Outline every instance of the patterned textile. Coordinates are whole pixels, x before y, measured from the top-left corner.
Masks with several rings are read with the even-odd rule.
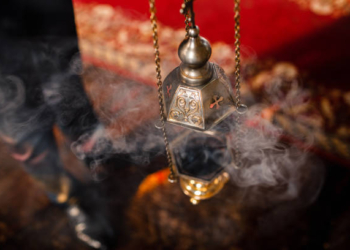
[[[253,51],[243,46],[243,66],[242,70],[245,81],[242,91],[246,103],[250,105],[260,104],[266,107],[262,111],[261,115],[284,129],[286,140],[301,144],[323,155],[348,165],[350,157],[350,127],[347,122],[350,116],[349,111],[350,90],[341,91],[336,86],[328,88],[323,84],[321,85],[303,76],[305,71],[296,66],[305,62],[300,60],[296,63],[262,59],[258,59]],[[132,79],[137,83],[119,85],[118,89],[122,89],[126,93],[130,93],[127,89],[134,88],[133,93],[122,99],[110,96],[109,104],[105,103],[109,113],[117,112],[119,104],[111,109],[113,102],[122,102],[124,106],[139,104],[140,94],[157,106],[155,90],[151,88],[145,92],[137,89],[142,88],[140,83],[155,87],[155,75],[152,42],[152,35],[148,19],[123,9],[119,7],[115,8],[110,5],[94,4],[85,4],[77,1],[74,6],[80,47],[83,58],[87,65],[92,64],[109,70],[128,79]],[[179,43],[184,39],[184,28],[176,29],[159,23],[159,36],[163,79],[173,68],[179,65],[177,50]],[[233,81],[234,63],[234,50],[231,44],[223,42],[213,42],[212,46],[213,50],[211,60],[221,65]],[[139,122],[157,117],[157,112],[151,115],[140,111],[143,115]],[[101,86],[89,84],[94,89],[91,93],[97,93]],[[277,50],[277,60],[285,52]],[[311,133],[314,137],[310,146],[308,137]],[[326,58],[334,58],[334,52],[332,56],[322,55]],[[115,124],[118,128],[119,121],[115,119]],[[301,94],[298,98],[292,99],[297,94]],[[125,117],[132,120],[125,112]],[[147,108],[147,104],[139,109]],[[146,97],[144,93],[150,93]]]

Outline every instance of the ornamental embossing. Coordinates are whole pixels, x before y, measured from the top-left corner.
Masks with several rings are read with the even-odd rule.
[[[204,129],[204,122],[201,95],[200,90],[184,86],[179,86],[176,91],[174,97],[170,106],[169,112],[168,121],[180,124],[187,126],[196,127]]]

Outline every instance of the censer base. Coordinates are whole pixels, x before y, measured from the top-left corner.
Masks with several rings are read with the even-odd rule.
[[[180,186],[183,191],[186,195],[190,197],[190,202],[194,205],[196,205],[202,200],[208,199],[212,197],[222,190],[225,184],[229,179],[229,174],[225,172],[223,172],[223,173],[216,177],[216,178],[209,182],[205,182],[201,180],[188,177],[184,176],[180,176],[179,181],[180,179]]]

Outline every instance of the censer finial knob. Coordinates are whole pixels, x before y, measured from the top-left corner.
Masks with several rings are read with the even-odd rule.
[[[212,75],[212,67],[208,61],[211,55],[211,47],[209,42],[204,38],[199,35],[199,29],[197,26],[188,30],[188,36],[180,45],[178,50],[178,54],[182,62],[180,66],[181,77],[184,82],[188,84],[193,86],[197,86],[206,83],[211,79]]]
[[[163,92],[167,121],[198,130],[207,131],[217,124],[230,114],[235,108],[235,104],[231,84],[221,68],[216,64],[209,62],[211,54],[211,48],[209,42],[204,38],[199,35],[199,30],[197,26],[191,26],[188,31],[188,35],[181,43],[178,50],[178,54],[182,62],[179,67],[175,68],[165,79],[163,83]]]

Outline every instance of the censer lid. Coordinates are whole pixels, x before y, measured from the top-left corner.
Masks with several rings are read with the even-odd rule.
[[[209,42],[204,38],[199,35],[199,29],[197,26],[188,30],[188,36],[180,45],[178,51],[178,55],[182,62],[180,68],[181,76],[184,82],[192,86],[197,86],[206,83],[211,79],[212,75],[212,67],[208,61],[211,55],[211,47]]]

